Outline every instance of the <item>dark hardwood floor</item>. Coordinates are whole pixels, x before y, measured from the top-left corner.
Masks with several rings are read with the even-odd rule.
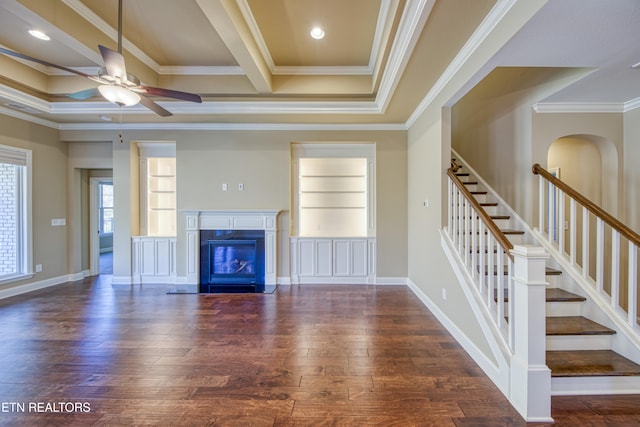
[[[141,425],[192,426],[512,426],[527,425],[506,399],[406,286],[303,286],[281,287],[273,294],[213,295],[165,294],[165,286],[115,286],[105,277],[70,283],[0,301],[0,425],[94,425],[127,426]],[[552,414],[558,425],[588,426],[628,426],[640,424],[639,396],[554,397]]]

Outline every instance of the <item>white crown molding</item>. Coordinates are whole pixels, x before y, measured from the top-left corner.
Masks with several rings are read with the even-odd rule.
[[[368,66],[319,66],[307,67],[285,66],[275,66],[272,70],[272,75],[372,75],[372,69]]]
[[[538,103],[533,105],[533,108],[536,113],[621,113],[625,112],[625,104],[621,103],[587,102],[576,102],[572,103],[568,102],[558,102],[556,103],[550,102],[548,103]]]
[[[430,90],[406,122],[408,128],[412,126],[418,118],[429,106],[472,55],[486,38],[496,27],[502,20],[507,13],[518,0],[499,0],[456,56]]]
[[[116,131],[127,130],[177,130],[200,131],[214,131],[218,130],[231,131],[312,131],[326,130],[333,131],[407,131],[405,125],[396,123],[383,124],[379,123],[347,124],[280,123],[124,123],[120,124],[116,123],[64,123],[57,126],[62,131],[112,130]]]
[[[434,0],[408,0],[403,13],[396,36],[393,43],[387,64],[385,68],[376,101],[379,106],[380,112],[385,112],[390,102],[391,98],[409,60],[426,22],[436,1]]]
[[[1,106],[0,107],[0,114],[15,118],[36,124],[55,129],[59,129],[59,124],[51,121],[34,116],[30,114],[25,113]]]
[[[640,108],[640,98],[635,98],[635,99],[625,102],[624,107],[624,112],[627,112],[633,110],[637,108]]]
[[[379,113],[377,106],[373,101],[350,101],[344,102],[322,101],[317,102],[309,101],[266,101],[262,102],[248,101],[206,101],[201,103],[179,102],[157,102],[175,114],[201,114],[205,115],[216,114],[220,115],[243,114],[375,114]],[[80,101],[82,102],[58,102],[50,103],[50,113],[55,114],[111,114],[120,113],[121,107],[105,101],[95,102]],[[123,108],[127,115],[149,114],[149,110],[139,104],[134,106]]]
[[[0,84],[0,97],[8,99],[10,103],[5,103],[5,105],[12,103],[18,104],[22,108],[26,109],[27,108],[35,110],[36,113],[40,112],[45,113],[51,113],[51,103],[31,95],[25,93],[5,85]]]
[[[159,75],[201,75],[205,76],[226,75],[245,75],[244,70],[238,66],[160,66],[159,71]]]

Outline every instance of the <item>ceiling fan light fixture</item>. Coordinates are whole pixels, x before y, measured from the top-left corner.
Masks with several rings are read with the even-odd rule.
[[[124,87],[115,85],[100,85],[98,88],[99,91],[104,98],[111,102],[121,106],[131,106],[135,105],[139,103],[141,98],[138,94]]]
[[[317,40],[323,39],[325,35],[325,33],[323,29],[319,27],[314,27],[311,31],[310,33],[311,37]]]

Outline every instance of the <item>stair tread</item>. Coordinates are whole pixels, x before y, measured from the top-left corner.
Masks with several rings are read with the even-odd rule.
[[[581,296],[564,290],[559,288],[546,288],[546,302],[581,302],[586,300],[586,298]]]
[[[546,268],[545,270],[545,274],[548,275],[561,275],[562,271],[557,270],[550,268]],[[503,271],[506,276],[508,273],[508,268],[504,265]],[[495,275],[498,269],[497,266],[494,265],[494,273]],[[488,274],[488,266],[485,266],[485,274]]]
[[[582,302],[586,300],[586,298],[579,295],[574,294],[559,288],[547,288],[545,291],[546,298],[546,302]],[[504,297],[504,301],[508,303],[508,297],[507,292],[505,289]],[[497,292],[494,293],[497,295]]]
[[[546,317],[546,332],[547,336],[568,335],[612,335],[616,333],[614,330],[581,316],[571,316],[567,317]]]
[[[561,275],[562,273],[562,271],[561,270],[553,269],[555,268],[546,267],[545,272],[546,275]]]
[[[526,233],[525,232],[521,230],[507,229],[503,229],[501,230],[503,234],[517,234],[521,235]]]
[[[462,183],[465,185],[476,185],[479,183],[476,181],[466,181]]]
[[[470,193],[473,195],[485,195],[489,193],[486,191],[471,191]]]
[[[546,351],[546,364],[551,370],[551,377],[570,377],[593,376],[640,376],[640,366],[632,361],[610,350],[572,350],[568,351]]]
[[[498,203],[496,202],[481,202],[480,205],[484,207],[493,207],[498,206]]]

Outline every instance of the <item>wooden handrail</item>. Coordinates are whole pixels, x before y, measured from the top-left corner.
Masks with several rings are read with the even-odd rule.
[[[500,244],[509,258],[513,261],[513,256],[509,251],[514,248],[512,244],[505,235],[486,212],[479,202],[475,199],[471,193],[456,175],[456,172],[460,167],[452,160],[452,166],[448,169],[447,174],[455,185],[463,194],[466,199],[472,204],[480,218],[499,244]]]
[[[532,172],[543,177],[565,193],[577,201],[583,206],[614,229],[631,242],[640,247],[640,235],[635,232],[607,212],[562,181],[551,174],[537,163],[532,166]]]

